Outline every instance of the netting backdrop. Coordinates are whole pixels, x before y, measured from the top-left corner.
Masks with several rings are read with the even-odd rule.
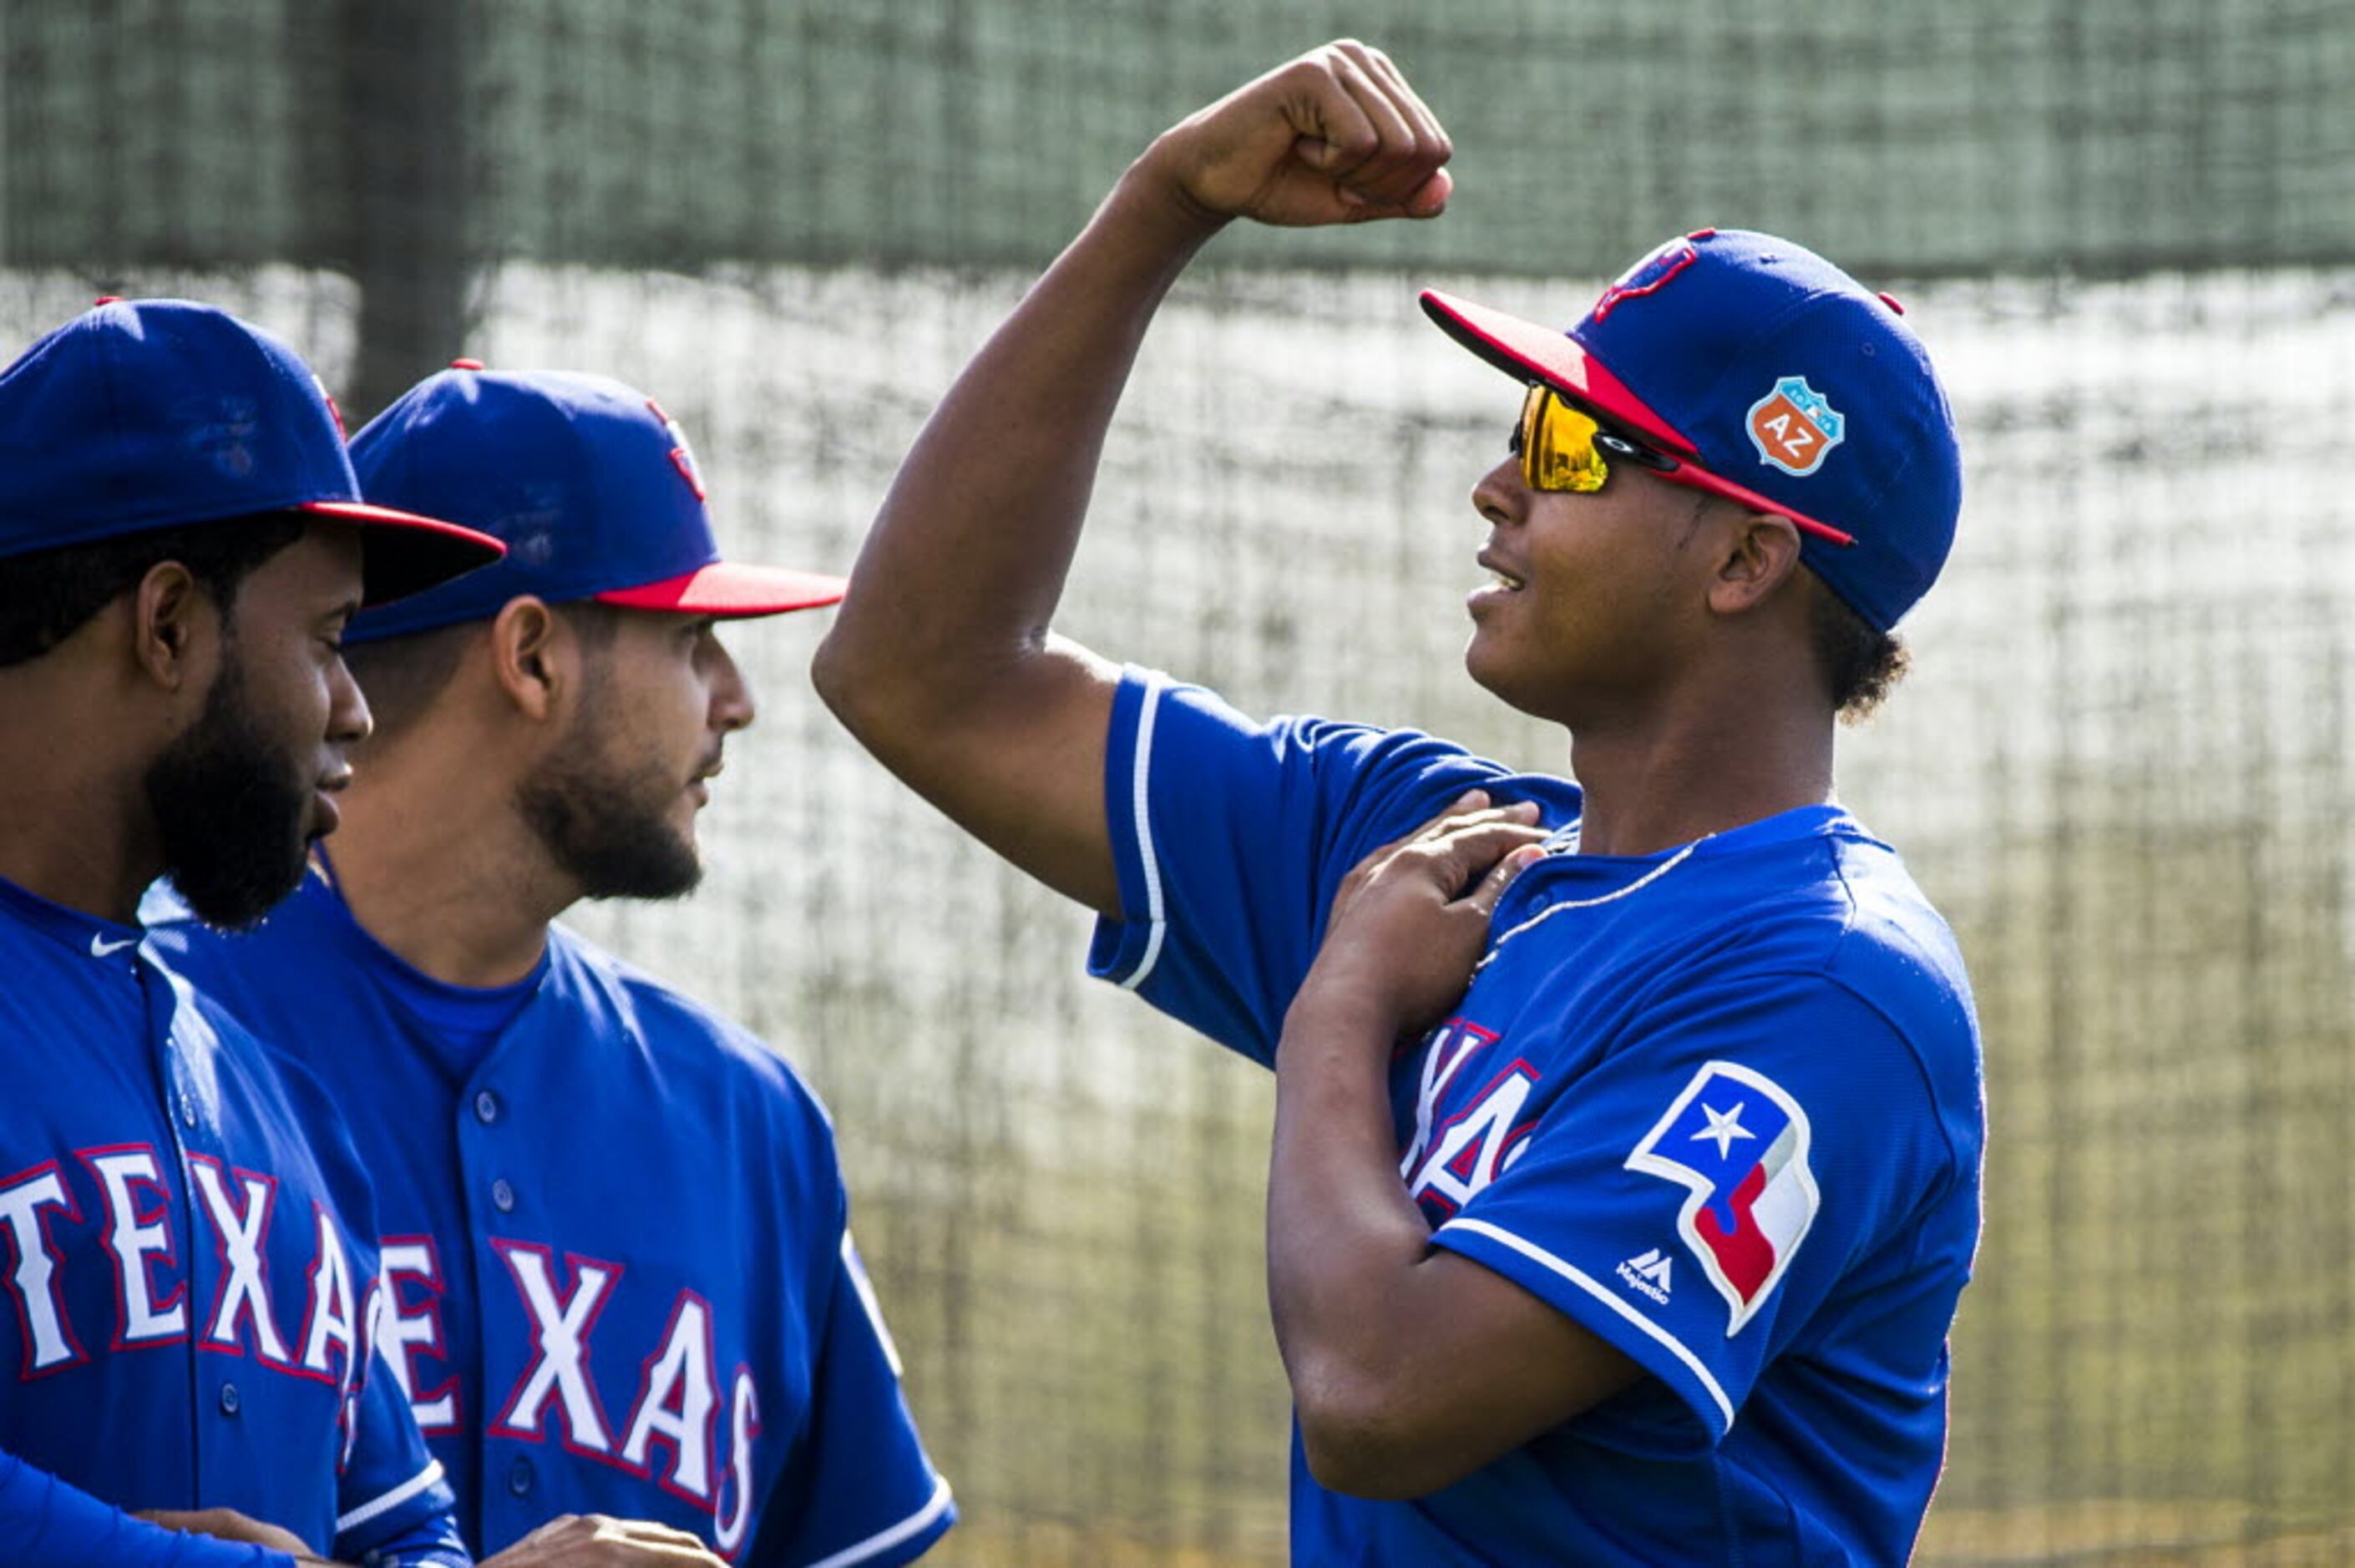
[[[653,391],[693,434],[733,554],[840,569],[932,401],[1103,187],[1157,127],[1300,47],[1348,31],[1390,47],[1457,136],[1461,197],[1442,223],[1333,235],[1229,235],[1171,302],[1116,426],[1063,626],[1102,651],[1218,685],[1241,706],[1423,725],[1528,765],[1561,766],[1564,744],[1476,692],[1458,661],[1480,530],[1464,496],[1500,444],[1514,392],[1423,323],[1411,291],[1427,281],[1548,320],[1574,316],[1607,275],[1668,233],[1707,221],[1790,231],[1904,296],[1955,397],[1970,480],[1960,542],[1945,582],[1907,626],[1918,665],[1881,719],[1844,739],[1843,796],[1905,855],[1962,935],[1986,1027],[1992,1125],[1985,1247],[1957,1328],[1952,1459],[1923,1546],[1925,1562],[2337,1562],[2355,1553],[2355,848],[2349,682],[2355,664],[2355,9],[2251,0],[2004,0],[1287,5],[1053,0],[325,4],[314,0],[10,0],[0,19],[0,348],[10,352],[106,290],[196,294],[279,331],[362,408],[451,356],[607,371]],[[837,1116],[860,1238],[907,1360],[911,1401],[966,1513],[945,1563],[1250,1563],[1282,1559],[1285,1408],[1258,1257],[1270,1086],[1263,1075],[1081,976],[1087,921],[971,845],[837,733],[805,688],[815,614],[732,631],[763,702],[704,819],[710,879],[687,906],[584,908],[578,924],[750,1022],[805,1070]]]

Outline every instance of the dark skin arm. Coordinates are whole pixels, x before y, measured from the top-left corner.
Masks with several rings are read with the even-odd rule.
[[[601,1515],[559,1515],[494,1557],[485,1560],[481,1568],[718,1568],[720,1561],[692,1534],[652,1521],[619,1520]],[[314,1554],[305,1542],[289,1531],[223,1507],[195,1510],[144,1510],[139,1517],[170,1529],[225,1541],[261,1545],[291,1555],[298,1564],[334,1567],[331,1560]]]
[[[1132,166],[1088,225],[962,375],[927,425],[894,482],[812,673],[823,698],[888,768],[1015,863],[1085,905],[1120,913],[1103,792],[1104,743],[1117,671],[1048,630],[1079,539],[1104,433],[1146,328],[1167,291],[1193,256],[1231,217],[1303,225],[1438,215],[1448,195],[1446,133],[1384,56],[1343,43],[1295,60],[1172,127]],[[1435,1011],[1462,992],[1494,893],[1473,919],[1423,892],[1398,903],[1404,868],[1354,880],[1279,1050],[1279,1116],[1270,1202],[1271,1292],[1312,1461],[1327,1483],[1369,1495],[1417,1495],[1455,1478],[1632,1381],[1635,1370],[1551,1308],[1487,1270],[1430,1248],[1428,1230],[1400,1184],[1382,1081],[1390,1047],[1415,1011]],[[1444,997],[1356,989],[1353,977],[1428,956],[1421,916],[1433,912],[1465,951],[1443,967]],[[1518,840],[1495,823],[1456,853],[1488,853],[1482,873]]]
[[[1460,999],[1486,942],[1494,904],[1544,837],[1529,803],[1494,810],[1476,790],[1414,833],[1368,856],[1340,885],[1318,958],[1288,1012],[1277,1054],[1278,1096],[1268,1203],[1267,1248],[1271,1303],[1312,1473],[1330,1489],[1369,1498],[1412,1498],[1440,1489],[1626,1387],[1642,1374],[1636,1363],[1541,1299],[1478,1263],[1432,1245],[1430,1229],[1401,1181],[1386,1080],[1393,1043],[1433,1028]]]
[[[1347,42],[1312,52],[1251,83],[1166,132],[1128,170],[1090,222],[961,375],[902,463],[812,670],[820,695],[882,763],[969,831],[1039,880],[1102,912],[1118,914],[1118,889],[1103,795],[1104,745],[1117,668],[1050,630],[1084,518],[1104,435],[1145,333],[1167,290],[1198,250],[1235,217],[1286,226],[1435,216],[1446,201],[1446,135],[1384,56]]]

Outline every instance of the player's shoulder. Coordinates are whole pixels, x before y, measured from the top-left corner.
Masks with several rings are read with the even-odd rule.
[[[1337,816],[1416,812],[1426,817],[1470,788],[1488,788],[1499,800],[1535,799],[1547,808],[1547,821],[1560,823],[1576,817],[1581,798],[1576,785],[1562,778],[1523,772],[1454,741],[1409,726],[1286,712],[1263,720],[1251,719],[1209,688],[1178,681],[1158,672],[1134,666],[1125,671],[1116,740],[1131,738],[1141,757],[1167,748],[1183,764],[1211,749],[1236,747],[1264,752],[1280,769],[1314,782]]]
[[[1826,806],[1796,810],[1692,845],[1698,874],[1662,872],[1658,883],[1676,923],[1701,915],[1742,936],[1733,951],[1738,962],[1764,969],[1825,971],[1870,997],[1922,991],[1951,994],[1967,1001],[1967,980],[1953,932],[1892,849],[1840,807]]]
[[[781,1053],[735,1020],[559,922],[549,928],[550,975],[568,1004],[589,1010],[606,1026],[627,1036],[670,1079],[696,1085],[731,1105],[755,1096],[770,1103],[775,1111],[815,1120],[831,1130],[825,1107],[799,1073]]]
[[[1977,1030],[1967,975],[1955,934],[1891,848],[1840,808],[1822,806],[1750,826],[1699,846],[1703,873],[1663,904],[1657,918],[1689,931],[1689,948],[1672,948],[1669,957],[1694,957],[1715,991],[1776,998],[1789,1007],[1819,1011],[1826,1023],[1859,1044],[1876,1036],[1915,1059],[1934,1101],[1975,1104],[1979,1072]],[[1677,982],[1689,991],[1693,976],[1687,971]],[[1659,885],[1666,890],[1677,878],[1664,874]]]
[[[1946,1143],[1965,1167],[1972,1163],[1982,1135],[1983,1065],[1975,1006],[1960,947],[1949,925],[1905,867],[1896,851],[1849,820],[1824,837],[1821,847],[1826,863],[1820,923],[1828,938],[1817,975],[1857,1024],[1852,1039],[1876,1033],[1911,1067],[1900,1075],[1918,1079],[1925,1108],[1943,1128]],[[1862,1091],[1890,1082],[1854,1054],[1842,1054],[1846,1080]],[[1901,1101],[1886,1096],[1877,1102],[1885,1108]]]
[[[178,1045],[197,1065],[197,1074],[218,1086],[233,1081],[241,1086],[254,1131],[282,1146],[282,1152],[304,1150],[329,1181],[340,1203],[366,1201],[369,1189],[365,1169],[336,1097],[300,1058],[278,1048],[250,1026],[239,1012],[194,979],[165,951],[151,944],[147,956],[173,991],[176,1012],[170,1024]]]
[[[1923,1014],[1923,1025],[1946,1032],[1975,1033],[1970,990],[1962,953],[1952,928],[1912,875],[1894,849],[1853,825],[1828,838],[1825,844],[1842,911],[1840,936],[1828,964],[1831,973],[1869,999]]]

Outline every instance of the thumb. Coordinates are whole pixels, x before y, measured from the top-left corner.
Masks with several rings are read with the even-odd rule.
[[[1459,906],[1473,908],[1484,920],[1490,916],[1502,894],[1528,866],[1542,859],[1546,852],[1539,844],[1525,844],[1506,854],[1459,903]]]

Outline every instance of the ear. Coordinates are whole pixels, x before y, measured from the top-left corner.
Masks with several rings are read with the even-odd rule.
[[[218,660],[218,650],[224,632],[219,608],[183,563],[166,560],[152,567],[132,591],[132,653],[141,669],[161,690],[175,694],[204,685]]]
[[[1788,518],[1777,514],[1740,511],[1727,507],[1729,523],[1721,538],[1716,570],[1708,588],[1710,610],[1721,615],[1737,615],[1752,610],[1770,599],[1794,577],[1800,563],[1800,535]]]
[[[501,691],[521,714],[535,721],[546,721],[558,713],[579,685],[581,652],[578,641],[547,603],[528,594],[507,601],[493,620],[490,638],[494,675]]]

